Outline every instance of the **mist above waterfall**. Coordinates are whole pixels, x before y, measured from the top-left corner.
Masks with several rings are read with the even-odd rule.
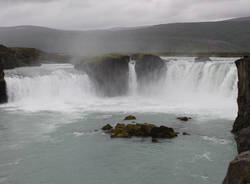
[[[78,109],[85,111],[103,111],[136,112],[162,112],[194,114],[214,115],[233,119],[236,115],[237,109],[236,99],[237,95],[237,72],[235,64],[232,62],[236,59],[222,59],[214,58],[215,62],[194,62],[192,58],[173,58],[176,60],[172,60],[169,57],[170,62],[166,62],[164,70],[158,81],[152,80],[142,84],[137,79],[135,68],[136,62],[132,61],[129,62],[129,82],[127,95],[112,97],[108,97],[100,96],[100,88],[90,80],[87,74],[75,70],[72,65],[68,64],[58,65],[42,65],[41,67],[23,68],[6,71],[6,78],[10,103],[6,105],[10,108],[32,111],[48,110],[59,111],[70,111]],[[113,86],[114,91],[117,86]]]

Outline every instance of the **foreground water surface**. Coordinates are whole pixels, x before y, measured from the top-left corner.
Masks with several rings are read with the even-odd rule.
[[[88,184],[107,183],[121,184],[126,183],[161,183],[212,184],[221,183],[225,175],[228,164],[236,154],[236,148],[233,137],[230,132],[235,117],[237,113],[237,71],[233,62],[236,58],[213,58],[213,62],[197,63],[193,62],[193,58],[173,58],[177,59],[166,64],[166,72],[160,84],[149,83],[143,91],[138,92],[133,63],[130,63],[129,71],[130,89],[128,95],[122,97],[106,98],[96,96],[94,87],[86,74],[75,70],[72,65],[43,65],[39,67],[22,68],[6,71],[6,78],[10,103],[0,106],[0,183],[31,184],[41,183],[52,184],[84,183]],[[189,132],[191,136],[184,136],[180,134],[177,138],[169,140],[159,140],[160,143],[154,144],[148,138],[112,139],[101,131],[101,127],[107,123],[114,124],[121,122],[125,123],[122,118],[131,113],[137,117],[137,122],[147,122],[174,127],[179,132]],[[178,121],[175,117],[184,115],[191,116],[192,120],[185,122]]]

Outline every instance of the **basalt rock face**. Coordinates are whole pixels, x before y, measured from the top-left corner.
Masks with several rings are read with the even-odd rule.
[[[15,52],[8,48],[2,45],[0,45],[0,62],[2,66],[2,68],[7,69],[11,69],[16,67],[17,65],[18,67],[18,62],[15,56]]]
[[[248,128],[245,128],[239,131],[235,137],[237,144],[237,148],[239,153],[243,153],[242,152],[250,150],[250,127],[246,127]]]
[[[234,123],[232,132],[235,134],[235,137],[239,154],[230,164],[228,170],[226,177],[224,180],[223,184],[246,184],[250,183],[250,57],[245,57],[236,61],[236,66],[237,66],[239,82],[238,83],[238,100],[237,98],[238,106],[238,115]]]
[[[223,182],[223,184],[249,184],[250,182],[250,151],[247,151],[240,154],[231,162],[229,167],[228,170],[227,175]]]
[[[136,60],[135,71],[136,71],[138,86],[139,84],[139,88],[143,88],[143,87],[151,82],[153,83],[158,82],[162,75],[165,70],[165,63],[159,56],[148,54],[136,54],[131,56],[132,60]]]
[[[45,53],[41,51],[33,48],[9,48],[2,45],[0,45],[0,63],[2,63],[2,67],[5,69],[12,69],[16,67],[29,66],[40,65],[40,57]]]
[[[8,102],[7,101],[7,91],[6,82],[4,78],[4,73],[2,65],[1,67],[1,62],[0,65],[0,104]]]
[[[235,133],[239,132],[240,130],[249,126],[250,126],[250,58],[246,57],[236,61],[236,65],[238,70],[238,76],[239,80],[238,85],[238,100],[237,98],[238,106],[238,115],[234,123],[232,132],[233,131]]]
[[[130,57],[126,55],[119,55],[114,54],[112,55],[108,55],[97,57],[90,58],[86,58],[75,64],[75,68],[78,69],[85,71],[90,78],[93,82],[94,83],[97,94],[104,96],[110,97],[124,95],[128,92],[128,78],[129,73],[128,62],[129,64]]]

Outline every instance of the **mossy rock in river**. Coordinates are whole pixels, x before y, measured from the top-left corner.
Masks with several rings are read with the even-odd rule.
[[[136,120],[136,117],[132,115],[130,115],[126,117],[125,116],[124,120]]]
[[[102,126],[102,130],[107,131],[111,130],[112,129],[114,128],[109,124],[108,124],[106,125],[103,127]]]
[[[126,124],[128,125],[118,123],[112,130],[111,134],[111,138],[130,138],[134,136],[135,137],[143,137],[162,138],[173,138],[177,136],[177,133],[171,128],[164,126],[157,127],[156,125],[152,124],[145,123],[143,124],[135,123],[137,124]]]
[[[193,118],[189,117],[177,117],[177,119],[183,121],[187,121]]]
[[[151,136],[154,138],[172,138],[177,137],[177,134],[178,133],[174,132],[173,128],[166,127],[164,126],[159,126],[161,127],[156,127],[152,128],[151,132]]]

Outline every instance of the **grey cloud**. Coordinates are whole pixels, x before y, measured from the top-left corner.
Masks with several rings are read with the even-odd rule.
[[[137,26],[173,22],[196,21],[218,20],[222,19],[235,17],[248,16],[250,1],[248,0],[184,0],[131,0],[88,0],[8,0],[10,1],[0,0],[0,26],[25,25],[36,25],[67,29],[86,29],[115,27],[126,26]]]

